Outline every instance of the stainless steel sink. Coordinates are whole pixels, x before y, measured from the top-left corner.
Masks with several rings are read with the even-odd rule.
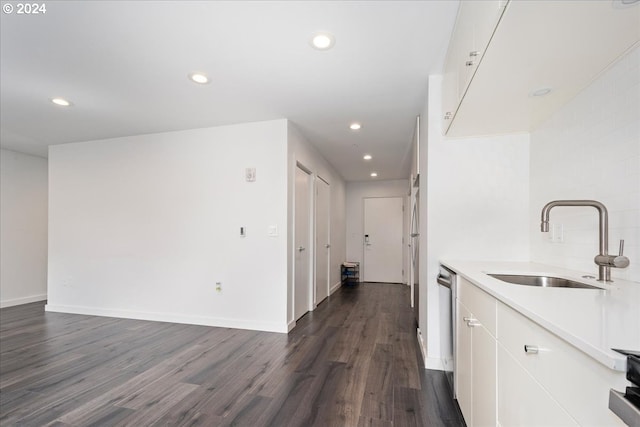
[[[490,276],[508,283],[528,286],[549,287],[575,288],[592,289],[598,290],[602,288],[593,286],[567,279],[547,276],[523,275],[499,274],[487,274]]]

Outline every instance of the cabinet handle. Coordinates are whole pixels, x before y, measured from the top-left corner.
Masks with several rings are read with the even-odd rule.
[[[478,51],[471,51],[469,54],[470,57],[476,57],[481,53]]]
[[[468,327],[482,326],[481,325],[481,324],[477,319],[470,317],[463,317],[463,320],[466,322]]]
[[[472,61],[466,61],[465,65],[468,66],[473,66],[474,64],[474,62]]]
[[[525,353],[530,354],[536,354],[540,351],[539,350],[538,346],[528,345],[524,345],[524,349]]]

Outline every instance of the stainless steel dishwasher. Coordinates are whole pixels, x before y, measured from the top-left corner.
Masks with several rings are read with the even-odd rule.
[[[440,322],[441,326],[440,331],[441,356],[445,372],[454,397],[456,399],[455,380],[454,382],[455,370],[455,341],[454,336],[456,325],[456,290],[457,276],[455,272],[442,265],[440,265],[437,281],[440,286]]]

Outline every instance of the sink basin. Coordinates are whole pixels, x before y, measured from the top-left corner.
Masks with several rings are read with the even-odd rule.
[[[529,286],[548,287],[577,288],[600,290],[601,288],[593,286],[567,279],[547,276],[523,275],[499,274],[487,274],[490,276],[505,282],[513,284]]]

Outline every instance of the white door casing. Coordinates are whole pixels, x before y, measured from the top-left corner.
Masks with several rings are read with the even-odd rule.
[[[402,283],[403,279],[403,222],[404,218],[403,207],[404,201],[402,197],[390,197],[386,198],[364,198],[363,274],[364,282],[379,282]]]
[[[316,247],[315,254],[315,298],[314,302],[316,306],[325,299],[329,293],[329,273],[330,239],[330,185],[319,177],[316,181],[315,226],[316,239],[315,240]]]
[[[298,166],[296,169],[294,203],[295,212],[294,247],[294,255],[295,259],[294,268],[295,279],[294,294],[294,318],[297,320],[310,310],[311,306],[310,276],[309,272],[311,247],[310,249],[310,215],[311,211],[310,206],[310,175]]]

